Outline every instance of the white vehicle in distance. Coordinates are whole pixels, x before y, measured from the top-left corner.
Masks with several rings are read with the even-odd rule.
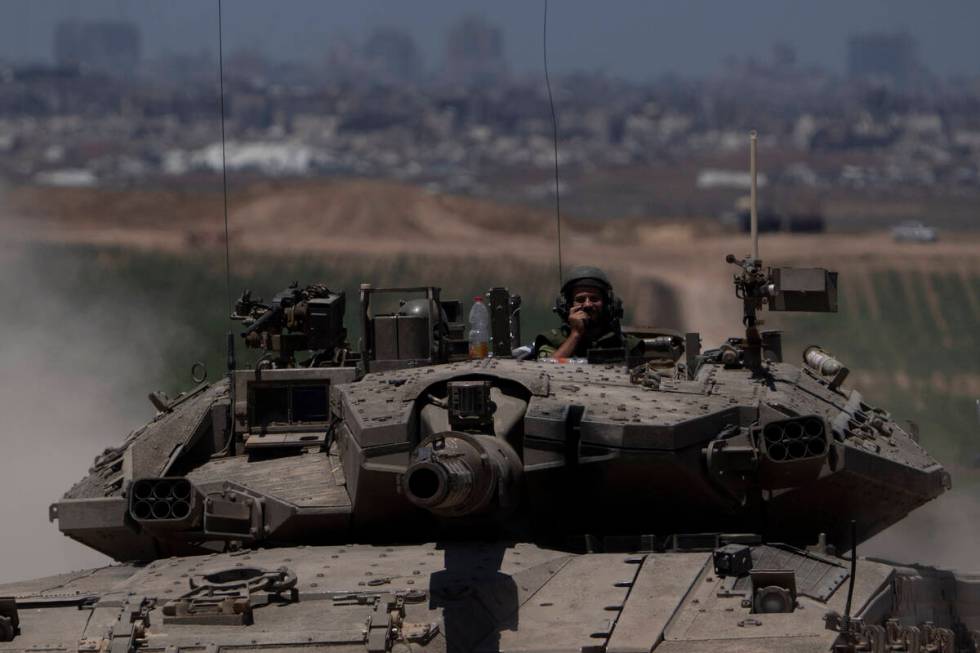
[[[914,221],[907,221],[895,226],[891,229],[891,233],[894,240],[898,242],[936,242],[938,239],[938,234],[935,228],[927,226],[920,222]]]

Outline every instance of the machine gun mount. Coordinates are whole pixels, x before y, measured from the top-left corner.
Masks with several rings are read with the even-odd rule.
[[[245,290],[236,304],[232,319],[241,321],[247,328],[241,335],[247,347],[266,350],[270,353],[262,360],[273,367],[296,367],[295,353],[302,351],[315,351],[307,366],[316,366],[326,360],[333,361],[347,353],[347,332],[343,325],[345,305],[345,292],[332,292],[325,284],[315,284],[302,288],[295,283],[275,295],[268,305],[260,299],[252,299],[250,290]]]

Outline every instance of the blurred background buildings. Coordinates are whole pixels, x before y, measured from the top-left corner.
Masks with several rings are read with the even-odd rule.
[[[138,26],[133,23],[124,21],[88,21],[68,20],[57,23],[54,38],[54,60],[59,67],[73,67],[96,73],[102,73],[122,77],[129,77],[139,69],[141,53],[141,34]]]
[[[665,75],[638,82],[601,71],[569,71],[553,75],[560,126],[560,163],[569,194],[581,193],[581,213],[701,215],[722,213],[744,189],[744,180],[725,172],[743,168],[744,135],[750,128],[761,132],[767,157],[782,164],[768,171],[772,193],[793,195],[812,212],[816,196],[895,190],[929,196],[975,196],[980,178],[980,77],[948,79],[930,73],[920,61],[917,43],[907,32],[854,33],[846,43],[846,73],[842,76],[800,61],[794,44],[775,41],[768,56],[731,56],[707,76]],[[441,59],[428,62],[410,30],[382,23],[351,36],[325,39],[319,60],[280,60],[254,45],[239,45],[225,53],[225,93],[229,168],[237,173],[284,177],[352,176],[395,179],[423,184],[433,190],[538,203],[550,202],[551,122],[542,75],[512,68],[502,28],[482,15],[461,15],[446,30]],[[141,29],[135,21],[67,19],[53,26],[49,61],[6,62],[0,69],[0,175],[22,183],[111,186],[168,183],[217,172],[220,164],[217,122],[217,59],[215,49],[144,56]],[[647,190],[607,198],[602,188],[611,177],[628,171],[647,176]],[[656,192],[668,182],[672,193]]]

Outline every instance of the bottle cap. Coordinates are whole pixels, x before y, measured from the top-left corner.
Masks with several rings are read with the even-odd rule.
[[[479,295],[478,296],[474,296],[473,301],[478,302],[482,302],[483,300],[483,296]]]

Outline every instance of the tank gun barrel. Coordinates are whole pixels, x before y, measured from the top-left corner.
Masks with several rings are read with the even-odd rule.
[[[440,516],[457,517],[497,510],[506,510],[516,504],[519,482],[522,476],[522,463],[513,448],[502,439],[487,435],[452,432],[446,432],[428,438],[413,453],[413,461],[402,476],[402,490],[411,503]]]
[[[270,325],[274,324],[277,319],[279,319],[282,313],[282,307],[277,306],[268,309],[250,324],[246,328],[242,335],[245,339],[250,334],[260,332],[265,329]]]

